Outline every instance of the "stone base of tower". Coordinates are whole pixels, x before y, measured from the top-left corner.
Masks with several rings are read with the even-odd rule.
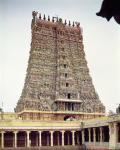
[[[26,110],[25,110],[23,111],[19,113],[18,112],[18,117],[22,119],[23,120],[39,120],[43,121],[41,120],[48,121],[64,121],[68,120],[69,121],[76,120],[89,119],[101,117],[105,116],[105,114],[103,113],[92,113],[76,112],[67,111],[69,112],[64,111],[66,112],[62,111],[43,111],[45,112],[41,111],[36,111],[30,110],[32,111],[28,110],[30,111]]]

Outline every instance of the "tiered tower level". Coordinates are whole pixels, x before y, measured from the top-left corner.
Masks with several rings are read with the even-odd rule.
[[[23,90],[20,98],[15,109],[15,110],[22,119],[52,120],[56,120],[77,119],[98,117],[103,116],[105,112],[105,108],[99,99],[99,98],[92,83],[92,79],[90,77],[84,50],[82,33],[80,23],[76,22],[71,25],[70,20],[67,25],[66,19],[63,24],[62,18],[54,17],[50,21],[50,17],[46,18],[46,15],[42,19],[41,15],[34,11],[32,14],[33,16],[31,27],[32,33],[32,38],[30,54],[25,82]]]

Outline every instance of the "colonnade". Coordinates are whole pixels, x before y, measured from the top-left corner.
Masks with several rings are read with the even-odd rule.
[[[109,142],[109,127],[107,126],[103,126],[105,127],[100,127],[86,128],[82,130],[82,143],[87,142],[91,143],[91,142],[95,143],[98,142],[102,143],[103,142]]]
[[[10,131],[0,131],[0,148],[13,147],[15,148],[20,147],[26,147],[28,148],[33,147],[50,146],[59,146],[72,145],[74,146],[80,144],[80,140],[79,135],[80,135],[80,131],[74,131],[76,130],[71,131],[67,130],[56,131],[50,130],[52,131],[29,131],[31,130],[23,131],[24,130],[18,131],[12,131],[8,130]]]
[[[10,130],[0,130],[0,148],[13,147],[15,148],[20,147],[25,147],[29,148],[32,147],[51,146],[64,146],[69,145],[73,146],[80,145],[83,143],[89,143],[93,145],[97,143],[101,143],[101,144],[105,142],[109,144],[109,147],[113,147],[114,144],[114,148],[116,143],[120,143],[120,123],[116,124],[110,124],[107,126],[98,127],[82,128],[79,130],[57,130],[59,131],[53,130],[44,130],[46,131],[40,130],[18,130],[20,131],[14,130],[16,131]]]

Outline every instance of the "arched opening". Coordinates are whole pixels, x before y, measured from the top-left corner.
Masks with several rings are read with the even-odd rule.
[[[62,133],[59,131],[55,131],[53,134],[53,145],[59,145],[57,146],[62,145]]]
[[[86,129],[84,130],[85,138],[85,142],[88,142],[89,140],[89,134],[88,129]]]
[[[93,128],[91,128],[90,133],[91,137],[90,135],[91,139],[91,142],[93,142]]]
[[[75,120],[75,117],[73,116],[67,115],[69,116],[65,116],[64,119],[64,121],[71,121]]]
[[[68,111],[71,111],[71,103],[68,103]]]
[[[109,127],[108,126],[104,126],[103,129],[103,138],[104,142],[109,142]]]
[[[98,126],[96,129],[96,142],[99,142],[100,140],[100,128]]]
[[[71,95],[72,94],[68,93],[67,98],[70,99],[71,99]]]
[[[31,131],[30,136],[31,145],[32,147],[40,145],[39,144],[39,133],[36,131]]]
[[[42,146],[50,146],[50,135],[49,131],[43,131],[41,134],[41,140]]]
[[[26,147],[26,141],[27,135],[25,131],[21,131],[17,133],[17,147]]]
[[[0,148],[2,143],[1,142],[2,136],[0,132]]]
[[[72,111],[74,111],[74,103],[72,103]]]
[[[118,143],[120,143],[120,123],[118,123]]]
[[[75,134],[75,145],[81,145],[82,143],[82,138],[81,131],[76,131]]]
[[[64,135],[64,144],[67,145],[72,145],[72,133],[70,131],[66,131]]]
[[[13,146],[14,142],[14,136],[13,132],[8,132],[4,133],[4,147],[15,147]]]

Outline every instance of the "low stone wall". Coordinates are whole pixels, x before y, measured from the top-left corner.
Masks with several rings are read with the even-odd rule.
[[[120,150],[120,143],[117,143],[116,145],[116,149]]]
[[[38,147],[24,148],[15,148],[17,149],[13,148],[8,148],[0,149],[1,150],[84,150],[80,147],[82,146],[61,146],[63,147],[59,146],[55,146],[51,147],[47,146],[42,146],[44,147],[39,147],[38,149]],[[108,148],[98,147],[94,148],[96,147],[89,147],[88,145],[87,150],[108,150]]]
[[[101,142],[95,142],[97,143],[91,142],[92,143],[85,142],[86,146],[87,146],[88,150],[108,150],[109,148],[109,143],[108,142],[104,142],[100,143]]]
[[[15,148],[17,149],[13,148],[8,148],[0,149],[1,150],[82,150],[80,146],[51,146],[53,147],[47,146],[41,146],[43,147],[38,147],[24,148]]]

